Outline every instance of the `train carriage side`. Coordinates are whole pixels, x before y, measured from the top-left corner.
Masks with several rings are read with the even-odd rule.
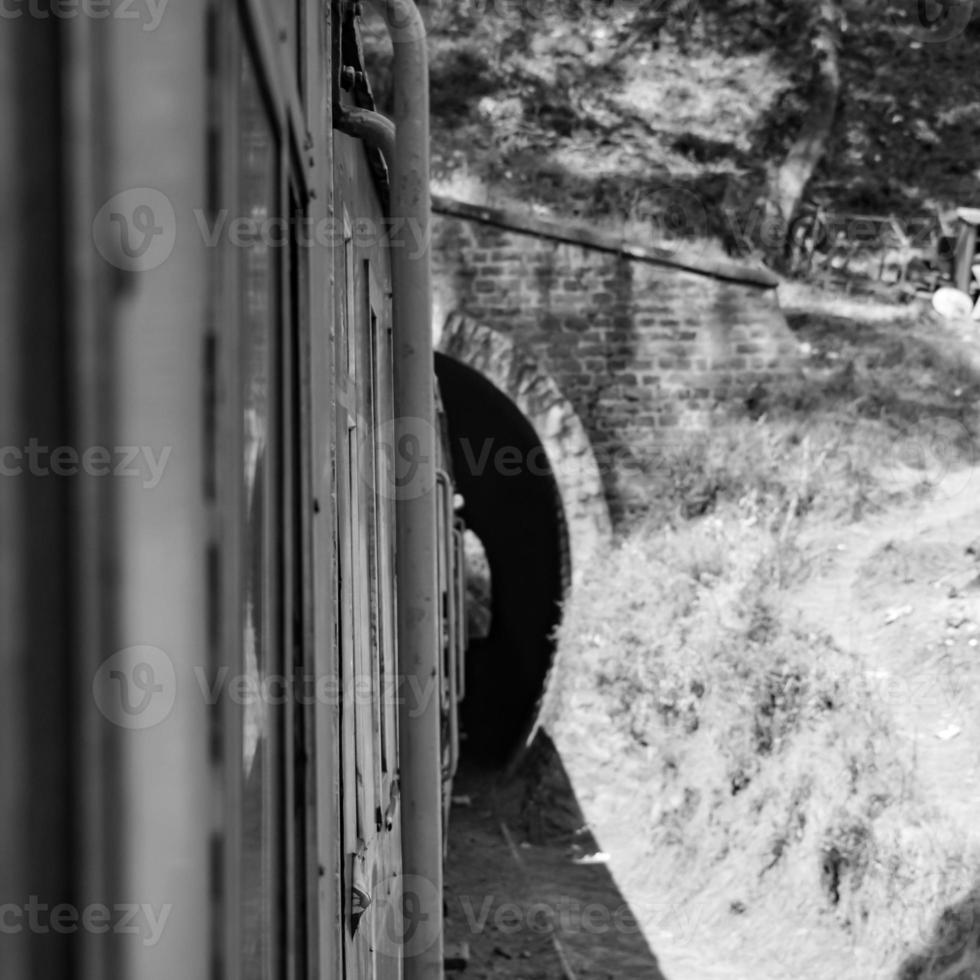
[[[392,977],[400,976],[400,800],[398,778],[398,708],[394,529],[395,503],[389,480],[388,436],[393,424],[393,346],[388,231],[375,174],[362,142],[335,131],[335,213],[342,244],[334,251],[335,303],[336,438],[335,469],[337,524],[338,641],[342,683],[341,827],[346,952],[353,976]]]
[[[23,910],[33,899],[82,911],[133,902],[152,915],[142,931],[78,929],[61,939],[26,930],[0,945],[1,975],[127,978],[395,978],[405,971],[399,869],[401,865],[395,502],[385,489],[383,433],[395,414],[390,253],[377,184],[360,142],[332,131],[337,22],[350,3],[181,0],[149,30],[125,18],[26,18],[5,21],[0,47],[7,82],[0,110],[15,149],[0,185],[4,245],[15,259],[2,271],[0,347],[4,352],[4,445],[24,448],[38,442],[112,454],[134,448],[154,465],[128,480],[89,468],[69,478],[35,474],[0,481],[0,528],[5,726],[0,748],[5,903]],[[434,923],[441,915],[439,891],[429,899]]]

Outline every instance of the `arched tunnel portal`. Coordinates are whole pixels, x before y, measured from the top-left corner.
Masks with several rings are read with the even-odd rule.
[[[465,501],[462,515],[468,528],[480,539],[489,565],[491,585],[489,634],[470,640],[466,668],[466,696],[461,706],[461,718],[466,737],[464,752],[488,762],[504,761],[531,724],[553,653],[552,634],[560,619],[560,605],[570,579],[568,533],[561,495],[548,455],[532,424],[510,398],[476,370],[444,354],[436,354],[436,373],[447,418],[454,480]]]

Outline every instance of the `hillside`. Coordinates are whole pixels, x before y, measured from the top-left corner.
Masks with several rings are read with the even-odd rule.
[[[730,252],[745,249],[759,215],[755,206],[769,168],[781,159],[799,130],[805,109],[813,58],[809,4],[792,0],[666,0],[644,5],[623,0],[538,2],[432,0],[423,8],[430,31],[434,172],[439,188],[478,203],[531,205],[541,212],[598,219],[636,235],[667,240],[708,238]],[[845,0],[841,42],[842,96],[829,150],[810,191],[839,210],[910,216],[975,201],[980,190],[980,101],[973,75],[980,50],[980,20],[975,16],[952,38],[917,27],[913,0]],[[390,99],[380,32],[368,35],[373,80],[383,108]]]

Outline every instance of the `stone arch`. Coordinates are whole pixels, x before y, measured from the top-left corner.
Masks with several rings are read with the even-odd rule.
[[[573,584],[611,534],[611,521],[598,465],[588,436],[574,409],[551,376],[532,355],[501,332],[487,327],[460,313],[451,313],[437,338],[436,350],[474,370],[510,399],[524,415],[538,436],[550,463],[561,500],[568,539],[569,562]]]

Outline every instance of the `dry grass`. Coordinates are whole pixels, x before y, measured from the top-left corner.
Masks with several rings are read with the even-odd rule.
[[[843,524],[928,488],[955,467],[975,464],[977,378],[951,338],[936,337],[914,318],[872,322],[798,309],[791,319],[801,341],[812,347],[805,384],[762,392],[747,415],[664,455],[651,470],[662,491],[661,503],[591,570],[567,608],[542,718],[574,782],[591,801],[585,808],[599,836],[621,807],[640,816],[635,853],[676,908],[696,910],[704,930],[693,939],[722,951],[755,977],[963,980],[980,977],[979,854],[922,795],[911,743],[897,735],[888,707],[868,684],[863,658],[802,624],[783,598],[810,573],[796,544],[800,532]],[[639,765],[644,781],[616,787],[615,770],[632,773]]]
[[[916,781],[916,764],[868,686],[859,656],[837,649],[827,637],[804,631],[779,606],[780,579],[793,547],[763,526],[745,527],[732,509],[678,530],[631,536],[594,569],[567,610],[543,720],[573,777],[590,779],[578,765],[578,748],[602,730],[607,763],[638,752],[648,760],[648,782],[623,788],[643,796],[650,817],[637,851],[649,850],[672,901],[701,910],[726,903],[738,911],[723,928],[741,935],[735,952],[770,963],[781,957],[788,975],[814,979],[828,974],[799,967],[819,954],[828,933],[861,967],[854,980],[883,976],[926,943],[939,912],[965,898],[980,872],[980,855],[968,851],[951,824],[922,800]],[[737,889],[715,895],[718,881],[739,882]],[[588,711],[570,689],[591,691]],[[809,936],[791,949],[786,949],[787,935]]]
[[[962,340],[921,309],[879,303],[833,302],[811,291],[809,309],[800,293],[786,314],[804,355],[801,375],[757,386],[745,400],[740,417],[728,401],[720,406],[718,423],[701,436],[686,435],[646,462],[643,493],[650,501],[649,521],[654,527],[698,517],[725,503],[737,505],[741,522],[766,524],[772,532],[784,534],[802,518],[851,522],[909,497],[924,496],[951,471],[980,463],[980,353],[972,339]]]

